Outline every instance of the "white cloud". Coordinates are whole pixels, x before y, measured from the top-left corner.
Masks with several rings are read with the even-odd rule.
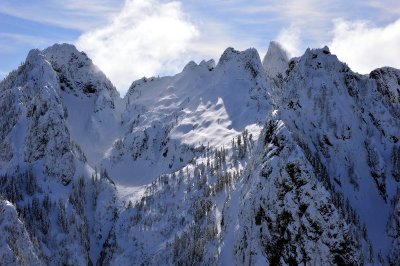
[[[383,27],[377,27],[365,21],[353,21],[337,20],[335,23],[334,32],[334,36],[330,46],[332,52],[337,55],[339,59],[345,62],[355,71],[362,73],[367,73],[376,68],[384,66],[390,66],[400,68],[400,19]]]
[[[251,45],[246,41],[234,39],[229,36],[230,31],[225,24],[212,21],[197,20],[193,22],[183,10],[182,3],[175,1],[166,3],[159,0],[142,1],[138,0],[127,0],[121,11],[110,24],[92,31],[83,34],[76,43],[78,49],[84,50],[105,73],[123,95],[133,81],[144,76],[165,75],[178,73],[191,60],[199,60],[219,57],[227,46],[236,46],[237,50],[247,48]]]
[[[122,10],[112,22],[112,23],[96,30],[87,32],[81,36],[77,42],[77,47],[85,51],[116,85],[119,90],[123,93],[127,90],[132,81],[145,75],[150,76],[158,73],[175,72],[181,56],[186,52],[188,44],[199,34],[194,25],[190,22],[182,11],[180,3],[174,2],[163,4],[155,0],[144,1],[136,0],[127,0]]]
[[[283,29],[276,38],[276,39],[289,54],[291,58],[292,57],[301,55],[302,51],[300,51],[300,29],[294,26],[289,27],[291,28]]]
[[[337,2],[330,0],[323,1],[315,0],[289,0],[274,3],[275,11],[271,11],[273,15],[279,15],[281,29],[275,38],[288,51],[290,56],[298,56],[302,55],[307,47],[315,48],[324,46],[331,37],[332,22],[333,18],[341,15],[342,11],[342,6]],[[283,26],[287,24],[290,26]]]
[[[201,21],[197,21],[195,24],[199,34],[188,46],[188,52],[191,60],[200,60],[213,58],[218,60],[220,56],[226,48],[231,47],[235,48],[237,50],[244,50],[254,46],[255,43],[257,43],[256,38],[247,36],[235,36],[232,34],[236,29],[231,26],[218,21],[212,20],[203,20]]]

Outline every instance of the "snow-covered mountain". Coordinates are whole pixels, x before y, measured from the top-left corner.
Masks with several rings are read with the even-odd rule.
[[[216,66],[213,60],[207,62],[203,61],[198,65],[193,62],[188,63],[181,73],[173,77],[153,78],[144,78],[133,83],[123,100],[125,108],[122,113],[122,122],[125,133],[116,142],[103,161],[102,166],[108,169],[117,182],[129,185],[143,185],[148,184],[158,175],[178,170],[186,165],[207,146],[218,147],[230,145],[231,139],[247,128],[257,134],[261,128],[259,123],[265,120],[265,115],[269,109],[270,105],[266,90],[266,82],[258,54],[255,49],[250,49],[240,53],[229,47],[223,54],[219,62]]]
[[[380,68],[367,75],[354,73],[325,47],[321,49],[309,49],[300,57],[291,59],[278,43],[272,42],[262,62],[255,48],[240,52],[230,48],[225,50],[217,64],[213,60],[188,63],[181,73],[174,76],[144,78],[133,82],[126,96],[122,99],[113,85],[85,54],[69,44],[55,45],[44,50],[32,50],[23,64],[0,82],[0,264],[33,265],[171,265],[294,265],[299,264],[324,265],[399,264],[400,257],[400,71],[389,67]]]

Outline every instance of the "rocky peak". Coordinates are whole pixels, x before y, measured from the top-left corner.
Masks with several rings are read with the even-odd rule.
[[[212,59],[207,61],[203,60],[201,61],[199,65],[200,66],[208,68],[209,71],[213,70],[215,67],[215,61]]]
[[[93,95],[99,95],[104,89],[114,95],[119,95],[115,88],[105,75],[93,63],[84,52],[79,52],[74,45],[66,44],[56,44],[42,51],[45,57],[51,64],[58,76],[61,90],[71,92],[77,96],[81,96],[85,95],[89,97]]]
[[[346,64],[342,63],[337,57],[336,55],[331,54],[329,49],[326,45],[325,47],[317,49],[312,49],[308,48],[303,56],[300,57],[298,61],[302,67],[308,71],[312,71],[317,70],[317,72],[322,71],[332,72],[333,71],[340,72],[344,72],[349,70]],[[289,68],[290,70],[290,65]]]
[[[206,68],[210,71],[212,71],[215,67],[215,61],[212,59],[207,61],[203,60],[198,64],[193,61],[191,61],[188,63],[187,63],[185,67],[184,67],[182,72],[185,72],[193,70],[197,68],[197,67]]]
[[[187,65],[183,68],[183,72],[189,71],[194,69],[198,66],[194,61],[190,61],[190,62],[186,64]]]
[[[273,41],[269,43],[269,47],[267,53],[264,58],[262,63],[264,69],[268,76],[272,78],[284,73],[288,67],[289,57],[288,53],[284,49],[281,45],[280,43]]]
[[[370,78],[375,80],[377,84],[377,88],[387,102],[392,105],[395,112],[400,117],[400,70],[389,67],[383,67],[372,71],[369,76]]]
[[[260,61],[259,55],[256,49],[255,48],[251,48],[247,49],[244,51],[238,51],[231,47],[229,47],[224,51],[219,60],[218,65],[223,65],[229,62],[234,62],[245,63],[257,61]]]
[[[41,88],[45,86],[50,87],[56,87],[57,81],[57,77],[51,66],[44,56],[40,50],[36,49],[32,49],[29,53],[25,61],[25,64],[20,67],[18,77],[15,79],[23,84],[14,85],[20,86],[24,85],[28,88]]]

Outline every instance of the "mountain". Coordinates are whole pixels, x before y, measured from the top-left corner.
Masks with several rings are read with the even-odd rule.
[[[257,123],[263,121],[270,104],[266,94],[266,83],[258,54],[255,49],[250,49],[240,53],[229,47],[224,53],[216,66],[213,60],[207,62],[203,61],[198,65],[193,62],[188,63],[183,72],[173,77],[151,78],[144,78],[133,83],[123,100],[125,108],[122,121],[126,132],[115,143],[107,157],[103,160],[102,167],[109,169],[116,181],[129,185],[140,185],[149,184],[155,177],[167,172],[173,172],[187,165],[206,146],[217,147],[230,144],[231,139],[247,128],[259,133],[260,127]]]
[[[2,113],[0,176],[1,197],[10,201],[7,205],[13,204],[16,214],[13,219],[17,220],[21,231],[12,234],[16,235],[29,232],[23,236],[29,240],[25,245],[31,250],[38,259],[38,264],[61,264],[82,265],[96,259],[111,227],[117,207],[115,185],[109,180],[105,171],[98,174],[88,163],[87,157],[80,146],[89,148],[87,154],[92,154],[86,141],[89,136],[94,143],[93,148],[104,139],[94,138],[100,135],[98,130],[107,127],[101,125],[103,117],[115,117],[112,96],[118,94],[112,85],[84,54],[78,52],[72,45],[56,45],[43,51],[32,50],[23,64],[0,84],[1,97],[0,102]],[[11,249],[10,261],[14,260],[16,264],[28,265],[32,263],[21,258],[22,253],[10,246],[14,235],[2,244],[2,249]],[[82,77],[87,77],[89,82],[95,81],[91,92],[85,91]],[[79,135],[83,131],[87,131],[88,137]],[[115,124],[113,120],[109,119],[109,127]],[[73,82],[69,80],[73,77],[77,78]],[[70,83],[68,89],[63,86]]]
[[[361,75],[352,71],[325,47],[321,49],[309,49],[299,58],[290,58],[279,43],[272,42],[262,62],[257,51],[252,48],[241,52],[231,48],[225,50],[218,61],[189,62],[180,73],[174,76],[143,78],[132,83],[127,94],[122,99],[114,86],[83,52],[68,44],[56,44],[42,51],[32,50],[23,64],[0,82],[0,265],[135,265],[139,264],[166,265],[293,265],[300,264],[323,265],[356,265],[369,264],[398,265],[400,250],[400,70],[386,67],[375,70],[368,75]]]

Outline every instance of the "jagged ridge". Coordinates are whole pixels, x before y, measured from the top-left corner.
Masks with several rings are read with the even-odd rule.
[[[0,83],[1,130],[0,135],[0,196],[11,202],[2,201],[0,223],[3,233],[1,251],[10,263],[26,263],[28,257],[35,258],[30,263],[79,265],[162,264],[332,264],[397,263],[399,248],[399,196],[400,164],[398,100],[400,71],[390,68],[375,69],[368,77],[354,73],[325,47],[321,49],[308,49],[302,57],[290,59],[278,43],[272,42],[262,63],[255,48],[240,52],[230,48],[225,50],[216,66],[213,60],[187,64],[181,73],[171,77],[145,78],[134,82],[122,100],[113,85],[88,57],[70,45],[55,45],[42,51],[32,49],[24,64]],[[9,230],[4,217],[18,224],[15,230]],[[10,239],[26,246],[10,246]]]

